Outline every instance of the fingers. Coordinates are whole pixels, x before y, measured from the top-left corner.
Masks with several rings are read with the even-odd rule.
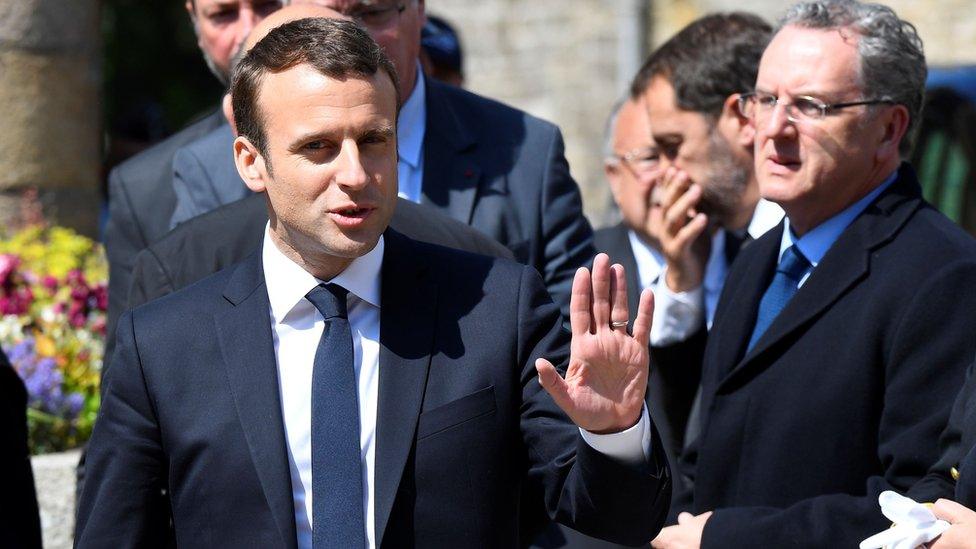
[[[612,323],[624,322],[628,322],[630,317],[629,314],[627,298],[627,287],[625,274],[623,265],[615,264],[610,267],[610,282],[611,304],[610,319]],[[626,324],[622,329],[626,331]]]
[[[551,362],[543,358],[539,358],[535,361],[535,365],[539,378],[540,385],[551,395],[553,399],[560,408],[569,415],[569,411],[572,410],[572,401],[569,395],[567,383],[558,372]]]
[[[570,311],[570,324],[572,336],[578,336],[593,331],[593,324],[591,312],[591,292],[592,288],[590,271],[584,267],[580,267],[576,272],[574,278],[571,292]]]
[[[701,197],[701,188],[697,185],[693,185],[682,195],[681,195],[673,205],[667,209],[665,221],[667,230],[672,234],[676,233],[688,222],[689,216],[689,212],[693,211]]]
[[[976,512],[954,501],[946,499],[940,499],[935,502],[932,508],[933,513],[939,518],[945,520],[951,524],[959,522],[970,516],[976,515]]]
[[[654,302],[653,292],[649,288],[642,291],[639,300],[637,315],[633,324],[633,336],[637,342],[646,347],[649,345],[649,333],[652,325]]]
[[[611,282],[610,284],[611,277],[609,255],[602,253],[596,256],[593,263],[592,284],[592,294],[593,298],[592,309],[592,319],[596,329],[602,327],[608,327],[611,320],[610,313],[611,309],[610,298]]]

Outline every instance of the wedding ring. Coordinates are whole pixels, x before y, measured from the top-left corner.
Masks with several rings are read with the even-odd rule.
[[[628,325],[629,321],[625,320],[623,321],[611,321],[610,323],[610,327],[612,328],[616,328],[625,327]]]

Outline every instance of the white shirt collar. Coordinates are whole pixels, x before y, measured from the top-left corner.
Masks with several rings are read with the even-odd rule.
[[[779,205],[770,201],[761,198],[756,205],[753,216],[747,228],[747,232],[753,239],[757,239],[765,233],[780,223],[784,216],[784,212]]]
[[[369,252],[353,260],[347,268],[330,281],[321,281],[313,276],[281,252],[270,237],[270,224],[266,228],[262,252],[263,266],[267,290],[272,313],[276,322],[281,323],[297,304],[301,302],[309,291],[319,284],[325,282],[335,283],[349,291],[354,296],[378,308],[380,307],[381,270],[385,244],[382,234],[375,247]]]
[[[426,87],[423,73],[418,61],[416,83],[411,94],[400,110],[398,117],[398,154],[400,160],[409,164],[411,168],[416,169],[420,162],[426,125]]]
[[[660,275],[666,264],[663,255],[657,250],[653,248],[638,236],[634,230],[628,228],[628,236],[631,247],[638,269],[638,278],[641,284],[641,289],[651,287],[656,283]]]

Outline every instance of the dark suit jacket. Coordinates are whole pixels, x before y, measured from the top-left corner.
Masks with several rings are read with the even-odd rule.
[[[178,224],[215,209],[222,205],[234,202],[252,194],[240,177],[234,161],[233,151],[234,133],[228,124],[224,124],[202,137],[178,149],[173,160],[173,188],[176,198],[175,207],[170,223],[170,229]]]
[[[176,152],[180,147],[205,135],[226,122],[218,110],[123,163],[111,171],[109,178],[109,215],[104,234],[104,242],[110,270],[109,279],[109,310],[122,310],[130,284],[132,266],[138,252],[167,233],[176,200],[172,185],[172,163]],[[108,333],[114,333],[114,318],[109,317]]]
[[[27,405],[27,392],[20,378],[11,366],[4,353],[0,350],[0,469],[3,479],[0,489],[0,545],[12,548],[41,548],[41,532],[28,444],[26,409]]]
[[[926,476],[912,487],[907,495],[917,501],[926,502],[933,502],[940,498],[952,499],[972,509],[976,509],[976,377],[974,373],[976,361],[967,369],[965,382],[954,402],[948,423],[940,441],[941,456]],[[953,479],[951,471],[954,467],[960,475],[958,480]]]
[[[670,495],[668,468],[655,436],[653,458],[641,467],[625,466],[591,450],[537,382],[533,361],[541,355],[564,362],[569,338],[535,271],[522,265],[409,240],[390,229],[386,234],[381,294],[380,367],[375,476],[375,533],[379,547],[514,547],[519,541],[517,514],[522,483],[542,486],[549,512],[583,530],[623,542],[640,543],[653,537],[663,522]],[[169,487],[178,546],[296,546],[294,511],[276,368],[260,251],[243,262],[182,290],[125,314],[120,322],[118,349],[89,448],[90,479],[81,498],[76,540],[80,548],[151,546],[167,525],[157,496],[161,488]]]
[[[923,476],[938,457],[937,440],[950,412],[946,396],[956,388],[974,352],[976,293],[970,290],[976,275],[976,242],[923,200],[913,171],[905,164],[897,180],[842,233],[807,280],[748,354],[745,350],[755,321],[759,300],[771,280],[780,247],[782,225],[743,249],[728,275],[709,336],[702,379],[702,433],[683,458],[683,472],[694,480],[694,513],[716,510],[705,526],[702,547],[847,547],[888,526],[877,507],[877,495],[886,488],[904,492]]]
[[[253,195],[188,221],[137,255],[134,265],[127,299],[115,308],[110,307],[108,315],[112,326],[122,312],[182,288],[222,269],[241,261],[261,245],[268,217],[265,196]],[[474,229],[430,209],[399,198],[390,224],[393,228],[414,239],[495,257],[511,258],[511,253],[497,242]],[[114,350],[115,331],[107,336],[104,371],[111,363],[108,358]]]
[[[577,268],[588,264],[594,254],[591,227],[583,215],[579,188],[570,175],[561,134],[557,127],[521,111],[432,79],[426,79],[426,100],[427,115],[424,145],[424,174],[422,203],[439,208],[451,216],[478,229],[512,249],[517,261],[535,267],[542,276],[547,289],[567,318],[572,279]]]

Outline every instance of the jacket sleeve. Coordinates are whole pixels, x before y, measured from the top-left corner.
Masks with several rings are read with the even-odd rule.
[[[77,548],[100,547],[163,547],[168,536],[169,514],[163,491],[167,484],[165,458],[161,444],[161,436],[152,398],[143,373],[135,340],[132,314],[127,312],[120,318],[117,350],[110,373],[106,375],[99,415],[88,445],[86,480],[79,503],[75,539]]]
[[[583,214],[581,197],[579,187],[572,177],[564,153],[564,145],[562,135],[558,129],[552,128],[552,136],[546,156],[540,204],[541,214],[541,239],[538,244],[540,253],[534,253],[530,263],[543,275],[545,285],[553,300],[560,308],[565,318],[569,319],[569,301],[574,273],[579,267],[588,265],[596,253],[593,242],[593,230]]]
[[[528,485],[541,494],[550,517],[587,535],[627,545],[647,544],[656,534],[665,521],[671,493],[670,474],[661,442],[655,430],[652,438],[650,459],[639,466],[629,465],[606,456],[590,447],[582,438],[578,428],[555,403],[538,382],[534,363],[536,358],[545,357],[564,370],[568,357],[569,336],[563,328],[558,309],[552,304],[537,274],[532,269],[524,268],[519,291],[519,363],[523,365],[521,371],[522,402],[520,426],[529,459]]]
[[[137,254],[149,244],[142,228],[139,224],[133,210],[123,178],[119,170],[115,168],[109,176],[109,217],[105,226],[104,241],[109,266],[108,303],[104,364],[109,365],[114,351],[116,327],[120,315],[128,308],[126,302],[131,280],[133,265]]]
[[[905,492],[926,474],[939,457],[937,440],[948,419],[951,406],[975,351],[973,335],[976,331],[976,292],[952,290],[968,288],[976,275],[976,265],[969,261],[958,261],[935,272],[913,295],[908,289],[903,298],[910,301],[901,317],[893,320],[884,348],[884,404],[878,423],[877,458],[883,474],[868,477],[863,494],[828,494],[800,501],[786,508],[745,507],[716,510],[706,524],[701,547],[832,547],[849,546],[891,525],[880,512],[878,496],[884,489]]]

